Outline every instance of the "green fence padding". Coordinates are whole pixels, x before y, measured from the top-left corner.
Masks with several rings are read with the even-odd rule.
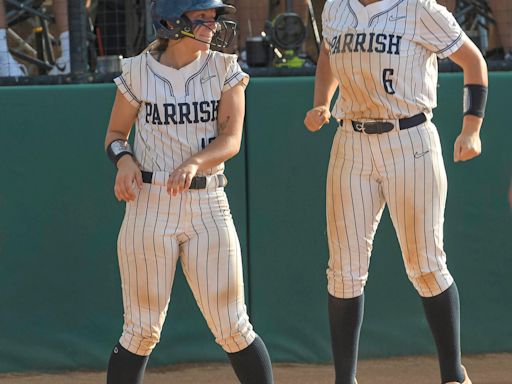
[[[313,78],[262,78],[253,80],[248,92],[247,118],[249,199],[248,209],[251,299],[254,322],[265,339],[274,361],[326,362],[331,357],[327,315],[326,270],[328,255],[326,241],[325,210],[325,179],[331,143],[335,128],[334,123],[315,134],[307,132],[303,124],[304,113],[312,106]],[[508,95],[512,85],[512,75],[493,72],[490,76],[490,99],[482,134],[483,154],[478,159],[459,164],[453,164],[453,143],[461,128],[462,116],[462,74],[448,74],[440,76],[439,103],[435,116],[443,146],[449,184],[445,226],[445,242],[449,266],[458,284],[462,305],[462,342],[464,352],[480,353],[512,350],[512,309],[509,304],[512,300],[512,292],[507,286],[507,277],[512,267],[511,215],[507,203],[507,192],[512,169],[511,133],[507,110],[511,108]],[[386,210],[375,239],[369,280],[366,290],[366,310],[361,337],[360,356],[364,358],[397,355],[434,353],[435,349],[422,310],[420,299],[407,279],[395,233]]]
[[[116,251],[116,241],[124,210],[124,204],[118,203],[113,194],[114,169],[103,152],[103,142],[115,91],[115,85],[91,85],[36,87],[0,87],[1,144],[0,161],[3,166],[3,176],[0,181],[0,372],[61,370],[68,369],[105,368],[111,351],[122,330],[122,301]],[[182,274],[179,269],[161,342],[154,352],[151,364],[158,365],[184,361],[221,360],[226,356],[215,343],[199,311]],[[245,159],[243,151],[227,164],[229,183],[227,189],[244,253],[246,248],[245,210]]]
[[[44,371],[70,369],[104,369],[111,349],[121,332],[122,318],[121,294],[115,246],[124,206],[116,201],[111,190],[115,172],[103,153],[103,140],[115,88],[112,84],[67,86],[0,88],[1,162],[5,167],[0,183],[0,372]],[[308,133],[301,122],[312,101],[313,78],[254,78],[247,89],[246,141],[237,157],[227,163],[228,192],[244,255],[249,308],[256,331],[264,338],[274,361],[326,362],[331,359],[326,306],[325,179],[334,123],[315,134]],[[512,351],[512,291],[508,287],[508,274],[512,267],[511,213],[506,201],[512,166],[511,133],[508,120],[508,93],[512,86],[512,74],[492,72],[488,110],[482,134],[484,155],[465,164],[452,163],[452,143],[460,130],[462,75],[447,74],[440,77],[439,106],[435,113],[445,155],[449,184],[445,229],[445,241],[449,265],[459,287],[462,305],[462,337],[464,353]],[[360,351],[361,357],[434,353],[434,348],[417,295],[405,275],[394,230],[386,212],[376,236],[366,298],[366,311]],[[225,360],[225,355],[213,339],[179,270],[162,339],[150,361],[152,366],[188,361]]]

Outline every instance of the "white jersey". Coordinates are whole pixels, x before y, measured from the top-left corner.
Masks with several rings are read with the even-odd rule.
[[[324,39],[330,52],[330,63],[333,74],[339,82],[339,96],[333,111],[333,116],[338,119],[397,119],[411,116],[423,112],[430,117],[432,109],[436,107],[437,69],[437,57],[442,58],[449,56],[460,48],[464,41],[465,35],[451,13],[444,7],[437,4],[435,0],[383,0],[364,6],[357,0],[327,0],[322,14]]]
[[[136,124],[134,147],[135,156],[144,171],[164,171],[171,172],[189,158],[206,147],[217,135],[217,120],[219,101],[222,93],[242,81],[247,84],[249,76],[242,71],[235,56],[213,51],[204,51],[198,59],[180,69],[175,69],[160,63],[148,52],[122,60],[122,74],[114,80],[119,89],[131,104],[139,108]],[[225,164],[221,164],[200,174],[209,175],[223,172]]]

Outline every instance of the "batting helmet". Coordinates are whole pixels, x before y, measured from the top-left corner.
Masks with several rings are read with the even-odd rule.
[[[236,8],[230,5],[224,4],[222,0],[152,0],[151,11],[156,37],[160,38],[178,40],[185,36],[195,38],[193,31],[194,27],[204,23],[200,22],[192,23],[185,15],[186,12],[198,10],[215,9],[217,18],[226,14],[232,14],[236,12]],[[236,23],[228,21],[223,21],[218,23],[216,35],[210,44],[222,47],[227,47],[235,35]],[[169,27],[168,21],[171,25]]]

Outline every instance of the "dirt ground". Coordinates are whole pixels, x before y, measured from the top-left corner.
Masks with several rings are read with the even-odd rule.
[[[406,357],[377,360],[363,360],[359,362],[358,371],[358,380],[360,384],[440,384],[436,357]],[[145,384],[237,384],[237,380],[228,364],[185,364],[150,370],[146,373]],[[491,354],[487,355],[467,356],[462,360],[474,384],[512,384],[512,354]],[[275,364],[274,368],[275,384],[333,384],[333,368],[329,365]],[[1,375],[0,384],[98,384],[105,383],[105,372],[70,372],[61,374]]]

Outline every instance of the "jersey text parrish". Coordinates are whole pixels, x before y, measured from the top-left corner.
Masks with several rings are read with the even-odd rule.
[[[354,52],[383,53],[399,55],[400,53],[400,48],[401,36],[392,34],[376,33],[346,33],[332,37],[330,44],[330,55],[348,52]]]
[[[147,102],[145,103],[146,123],[149,123],[157,125],[181,124],[196,124],[200,122],[204,123],[216,121],[219,103],[219,100],[213,100],[209,101],[205,101],[188,103],[180,103],[176,104],[170,103],[165,103],[160,105]]]

